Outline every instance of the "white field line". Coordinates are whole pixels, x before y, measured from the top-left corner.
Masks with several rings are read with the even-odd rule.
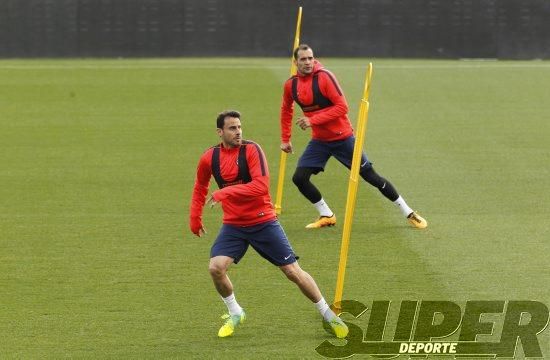
[[[288,70],[289,65],[237,64],[160,64],[52,64],[2,64],[0,61],[0,70],[78,70],[82,69],[87,70],[132,70],[151,69],[151,70],[180,69],[269,69],[273,70],[278,69],[283,69]],[[550,68],[550,62],[527,62],[515,63],[511,62],[503,63],[496,61],[473,61],[463,62],[457,61],[457,63],[435,64],[377,64],[375,68],[382,69],[425,69],[429,70],[444,69],[489,69],[510,68],[525,69]],[[368,62],[366,60],[364,64],[341,64],[327,65],[328,68],[349,69],[363,69]]]

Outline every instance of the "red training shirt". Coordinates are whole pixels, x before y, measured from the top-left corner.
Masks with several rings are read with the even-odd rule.
[[[313,75],[317,72],[320,92],[334,104],[325,108],[303,113],[311,122],[312,138],[321,141],[334,141],[346,139],[353,134],[353,129],[350,121],[347,115],[348,107],[345,97],[334,75],[324,68],[321,63],[315,60],[313,71],[310,75],[297,74],[298,81],[297,88],[298,98],[302,104],[311,104],[313,101],[313,94],[312,83]],[[280,116],[281,130],[281,142],[288,143],[291,137],[291,130],[294,107],[294,102],[292,94],[292,77],[285,82]]]
[[[223,223],[241,226],[250,226],[276,219],[269,192],[269,173],[266,158],[260,146],[254,142],[243,140],[242,146],[233,148],[226,148],[221,144],[212,147],[205,151],[199,160],[190,209],[190,224],[192,232],[197,233],[202,224],[202,213],[212,174],[212,154],[215,147],[220,147],[220,172],[223,179],[229,182],[236,178],[239,169],[238,164],[238,158],[240,147],[246,147],[246,155],[251,181],[247,183],[231,185],[227,186],[212,193],[214,200],[221,203],[223,211]]]

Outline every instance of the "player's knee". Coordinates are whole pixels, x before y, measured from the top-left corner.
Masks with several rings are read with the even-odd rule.
[[[376,173],[372,167],[368,167],[368,168],[361,169],[360,174],[363,179],[373,186],[377,188],[379,188],[383,186],[386,181],[386,180]]]
[[[298,266],[288,265],[289,266],[284,266],[280,268],[289,280],[296,283],[300,282],[302,270]]]
[[[309,172],[304,170],[305,169],[298,168],[295,172],[292,178],[292,180],[295,185],[299,187],[303,185],[308,182],[311,175]]]
[[[224,276],[226,273],[226,268],[220,264],[214,263],[210,263],[209,266],[209,272],[212,278],[218,278]]]
[[[286,272],[285,273],[286,277],[291,281],[295,283],[297,283],[300,281],[300,277],[298,272],[293,270]]]

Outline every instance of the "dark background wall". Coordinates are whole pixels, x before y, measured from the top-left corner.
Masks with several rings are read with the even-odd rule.
[[[298,6],[303,6],[302,42],[310,43],[322,56],[416,57],[429,58],[508,58],[513,59],[550,58],[550,0],[263,0],[0,0],[0,57],[144,57],[187,56],[288,56],[293,38]]]

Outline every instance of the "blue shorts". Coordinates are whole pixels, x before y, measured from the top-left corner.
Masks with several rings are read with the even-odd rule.
[[[239,262],[246,252],[250,244],[263,258],[277,266],[292,264],[298,259],[289,243],[286,235],[278,220],[274,220],[264,223],[247,227],[225,224],[224,223],[211,249],[210,257],[223,255],[233,258],[235,264]]]
[[[351,136],[346,139],[332,142],[325,142],[313,139],[308,144],[300,158],[297,167],[316,168],[320,171],[323,171],[326,164],[330,157],[333,156],[341,163],[349,169],[351,168],[353,156],[353,151],[355,143],[355,136]],[[362,152],[361,168],[367,168],[372,167],[372,163],[368,159],[365,152]]]

